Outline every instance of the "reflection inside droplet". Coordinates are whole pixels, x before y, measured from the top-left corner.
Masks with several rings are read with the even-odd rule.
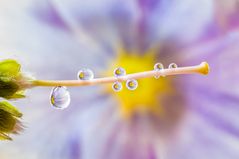
[[[126,72],[124,68],[120,67],[119,67],[115,69],[114,72],[114,76],[116,77],[120,77],[126,75]]]
[[[84,68],[80,70],[79,71],[77,75],[78,79],[81,80],[90,80],[94,78],[94,74],[92,70],[87,68]]]
[[[131,79],[129,80],[127,80],[126,83],[126,87],[130,90],[134,90],[138,87],[138,83],[137,80]]]
[[[176,65],[178,64],[173,63],[171,63],[168,68],[171,69],[179,67]]]
[[[54,88],[53,88],[51,93],[50,100],[51,103],[54,108],[60,109],[64,109],[68,107],[70,103],[70,94],[66,87],[62,86],[58,86]]]
[[[156,63],[154,66],[154,70],[160,72],[158,71],[162,71],[164,68],[162,63]],[[153,76],[157,79],[161,76],[158,75]]]
[[[112,89],[117,92],[120,92],[118,91],[122,90],[122,83],[117,81],[118,82],[114,82],[112,86]]]

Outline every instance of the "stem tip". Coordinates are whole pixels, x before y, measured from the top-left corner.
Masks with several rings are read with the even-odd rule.
[[[201,66],[199,72],[204,75],[207,75],[210,71],[210,67],[208,63],[207,62],[203,62],[199,65]]]

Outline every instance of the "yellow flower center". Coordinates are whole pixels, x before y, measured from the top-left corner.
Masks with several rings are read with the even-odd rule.
[[[113,91],[111,85],[107,85],[107,92],[112,93],[120,105],[120,112],[123,116],[127,118],[132,116],[135,114],[140,114],[151,113],[155,115],[161,115],[164,111],[160,103],[160,96],[170,93],[172,89],[170,85],[170,79],[168,78],[160,77],[159,79],[151,78],[138,79],[138,88],[134,91],[126,89],[125,83],[123,83],[123,89],[118,92]],[[151,50],[140,55],[140,54],[133,52],[128,52],[123,49],[118,49],[118,57],[111,63],[108,72],[107,70],[107,75],[112,75],[115,68],[120,67],[124,68],[127,74],[145,71],[152,70],[154,65],[157,61],[155,61],[155,52]]]

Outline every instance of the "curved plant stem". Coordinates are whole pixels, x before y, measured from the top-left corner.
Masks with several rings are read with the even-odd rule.
[[[148,78],[156,76],[167,76],[171,75],[190,74],[200,74],[207,75],[209,72],[209,66],[207,62],[202,62],[200,65],[184,67],[181,67],[169,69],[164,69],[160,71],[154,71],[156,70],[142,72],[130,74],[120,77],[117,78],[112,76],[113,77],[94,78],[96,79],[88,80],[36,80],[32,81],[32,86],[41,86],[45,87],[60,86],[79,86],[94,85],[101,84],[112,83],[118,81],[122,82],[125,81],[129,79],[135,79]]]

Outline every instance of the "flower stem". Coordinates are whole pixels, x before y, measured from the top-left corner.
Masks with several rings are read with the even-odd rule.
[[[209,72],[209,66],[207,62],[202,62],[200,65],[184,67],[181,67],[169,69],[164,69],[160,71],[154,71],[156,70],[142,72],[130,74],[120,77],[111,77],[97,78],[90,80],[33,80],[32,82],[32,86],[41,86],[45,87],[60,86],[81,86],[94,85],[101,84],[112,83],[118,81],[122,82],[125,81],[129,79],[136,79],[147,78],[157,76],[167,76],[171,75],[190,74],[200,74],[207,75]]]

